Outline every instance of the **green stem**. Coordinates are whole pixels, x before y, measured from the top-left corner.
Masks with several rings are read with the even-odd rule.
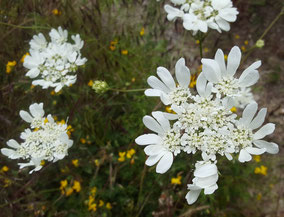
[[[139,89],[132,89],[128,90],[118,89],[109,88],[111,89],[107,89],[109,90],[121,92],[134,92],[145,91],[146,89],[147,88]]]
[[[49,27],[37,26],[24,26],[11,24],[3,22],[0,21],[0,25],[4,25],[16,28],[27,29],[39,29],[37,28],[46,29],[50,29]]]

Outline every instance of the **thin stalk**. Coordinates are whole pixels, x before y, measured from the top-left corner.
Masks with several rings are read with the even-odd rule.
[[[137,89],[124,90],[122,89],[117,89],[109,88],[111,89],[107,89],[109,90],[121,92],[136,92],[145,91],[146,89],[147,88]]]

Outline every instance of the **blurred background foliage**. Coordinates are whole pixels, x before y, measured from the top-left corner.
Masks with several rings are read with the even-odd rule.
[[[37,0],[1,0],[0,5],[0,147],[6,146],[6,141],[13,138],[19,141],[19,134],[28,126],[19,117],[19,110],[28,110],[28,106],[35,102],[43,102],[46,114],[53,114],[59,121],[68,119],[69,131],[74,142],[68,156],[62,160],[53,164],[46,163],[42,170],[31,175],[24,169],[19,171],[16,162],[0,156],[0,216],[7,217],[40,216],[57,217],[106,216],[250,216],[284,216],[283,201],[283,181],[281,177],[283,166],[281,144],[283,140],[283,64],[280,60],[284,58],[283,37],[283,18],[277,23],[265,38],[265,48],[254,50],[244,64],[243,68],[256,59],[263,60],[260,82],[254,87],[255,96],[260,105],[268,108],[270,116],[268,121],[276,122],[277,129],[272,139],[280,145],[280,155],[257,157],[251,162],[242,165],[236,161],[219,160],[220,178],[218,182],[219,188],[213,195],[207,196],[202,195],[194,205],[188,206],[184,198],[187,191],[187,184],[191,183],[193,167],[198,157],[181,154],[175,160],[171,170],[163,175],[155,174],[155,167],[146,167],[144,163],[146,159],[143,149],[133,142],[136,137],[146,131],[142,122],[142,117],[154,110],[166,110],[157,99],[147,98],[143,95],[143,91],[132,92],[133,89],[143,89],[147,87],[146,78],[155,74],[157,66],[164,66],[173,70],[175,61],[182,56],[186,58],[187,64],[193,74],[200,70],[200,61],[198,43],[183,28],[180,22],[168,23],[163,7],[166,1],[144,0],[53,0],[49,1]],[[61,26],[69,31],[69,35],[79,33],[85,42],[82,53],[88,60],[85,66],[79,70],[77,82],[71,87],[65,87],[58,95],[50,89],[46,90],[31,86],[31,80],[25,76],[26,71],[23,67],[21,60],[22,56],[27,53],[32,36],[41,32],[47,37],[49,30]],[[284,3],[280,0],[270,1],[265,0],[233,1],[240,13],[236,23],[231,24],[232,30],[226,33],[211,32],[204,44],[204,56],[212,58],[217,48],[222,48],[227,53],[234,45],[239,45],[246,54],[280,10]],[[95,93],[90,86],[93,80],[105,80],[113,90],[102,94]],[[13,60],[11,71],[7,72],[6,64]]]

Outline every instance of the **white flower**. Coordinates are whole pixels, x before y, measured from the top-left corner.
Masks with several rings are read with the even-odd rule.
[[[228,56],[228,61],[226,66],[223,52],[220,48],[217,51],[214,59],[209,59],[203,58],[201,61],[203,65],[202,71],[204,74],[207,80],[214,84],[212,91],[213,92],[217,93],[217,97],[221,99],[221,96],[236,97],[240,96],[239,92],[241,88],[249,87],[253,85],[257,82],[259,78],[259,74],[257,70],[261,66],[261,61],[256,61],[245,70],[244,70],[239,79],[235,78],[234,76],[239,66],[241,59],[241,50],[236,46],[231,49],[231,50]]]
[[[67,134],[67,125],[59,123],[60,124],[55,123],[51,115],[49,115],[45,118],[44,116],[43,103],[38,104],[36,103],[30,105],[30,109],[31,115],[25,111],[20,111],[20,115],[26,122],[31,123],[31,127],[33,130],[29,129],[29,128],[22,132],[20,138],[24,141],[19,144],[18,142],[12,139],[7,142],[7,145],[11,148],[2,148],[1,153],[11,159],[19,159],[30,160],[26,163],[19,163],[20,169],[29,166],[34,166],[35,168],[29,172],[31,173],[39,170],[42,168],[41,161],[44,160],[55,162],[58,160],[62,159],[68,154],[68,150],[72,145],[74,141],[70,140]]]
[[[173,152],[175,156],[180,153],[180,134],[170,127],[170,123],[164,116],[162,112],[152,112],[152,114],[155,119],[150,116],[144,116],[143,122],[147,128],[157,133],[158,134],[145,134],[138,137],[135,141],[138,145],[147,145],[145,149],[144,148],[145,153],[149,156],[145,163],[146,165],[151,166],[155,164],[159,161],[156,168],[156,173],[165,173],[171,166],[173,162]]]
[[[238,158],[240,162],[244,162],[252,160],[251,154],[255,155],[259,155],[265,152],[272,153],[270,154],[275,154],[279,152],[278,145],[272,142],[268,142],[261,139],[268,135],[273,133],[275,129],[275,125],[271,123],[266,124],[260,128],[257,132],[253,133],[253,129],[254,130],[260,127],[263,123],[266,115],[267,109],[265,108],[261,109],[255,117],[257,110],[257,103],[254,102],[247,105],[243,112],[242,118],[236,123],[237,127],[234,131],[234,140],[242,146],[240,151],[239,158]],[[256,146],[254,148],[253,144]]]
[[[208,195],[214,193],[214,191],[218,189],[218,185],[216,183],[218,180],[218,170],[216,165],[210,162],[200,161],[195,164],[196,170],[195,168],[194,174],[195,178],[192,180],[194,184],[189,184],[187,189],[191,190],[186,194],[186,199],[188,203],[188,204],[192,204],[197,200],[200,193],[203,188],[204,190],[204,194]]]
[[[190,73],[189,69],[185,66],[185,62],[184,58],[180,58],[177,62],[175,66],[175,73],[177,80],[179,84],[177,86],[174,80],[170,73],[166,68],[162,67],[157,67],[157,73],[161,80],[154,76],[150,76],[147,81],[148,83],[153,89],[148,89],[145,91],[145,95],[150,96],[160,96],[162,102],[166,105],[174,104],[179,105],[182,103],[187,101],[191,96],[189,87],[190,79]]]
[[[31,83],[34,85],[40,85],[44,89],[51,87],[55,88],[55,92],[59,91],[65,86],[69,86],[75,83],[77,79],[77,75],[75,74],[78,68],[86,63],[87,59],[81,57],[80,49],[83,47],[84,43],[78,34],[75,36],[71,36],[75,44],[68,43],[68,32],[60,27],[59,26],[58,30],[52,29],[49,34],[52,42],[47,43],[43,35],[34,36],[30,43],[31,46],[30,51],[30,56],[27,56],[24,61],[24,67],[30,70],[25,75],[31,78],[37,78]]]
[[[164,8],[167,13],[168,13],[167,15],[167,19],[170,21],[174,20],[179,17],[182,18],[183,18],[184,14],[185,13],[181,10],[173,7],[169,5],[165,5]]]
[[[242,108],[242,109],[247,105],[252,102],[255,101],[254,98],[252,91],[251,93],[251,88],[241,87],[239,91],[238,96],[237,95],[234,99],[234,105],[238,108]]]

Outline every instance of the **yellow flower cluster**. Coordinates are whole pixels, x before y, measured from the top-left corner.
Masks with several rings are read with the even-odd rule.
[[[96,192],[97,192],[97,188],[96,187],[92,187],[94,188],[91,188],[89,198],[87,202],[88,206],[88,210],[91,211],[95,212],[97,209],[97,204],[95,200]],[[103,207],[105,203],[103,200],[99,200],[98,203],[98,207]],[[107,210],[112,208],[112,206],[108,201],[105,206]]]
[[[90,137],[88,136],[85,138],[81,138],[80,141],[82,144],[87,144],[85,143],[90,144],[91,144]]]
[[[78,159],[74,159],[73,158],[72,163],[75,167],[79,167],[79,160]]]
[[[9,171],[9,168],[7,166],[3,166],[1,169],[1,172],[5,172]]]
[[[118,160],[119,162],[123,162],[127,159],[125,158],[131,159],[130,163],[133,164],[134,162],[134,158],[132,158],[133,156],[136,152],[134,149],[131,149],[125,152],[119,152],[119,156]]]
[[[256,167],[254,171],[255,174],[260,174],[266,176],[267,174],[267,167],[263,165],[259,166],[261,167]]]
[[[8,63],[6,65],[6,73],[9,74],[10,74],[12,70],[16,64],[16,61],[8,61]]]
[[[61,15],[62,12],[59,10],[55,8],[55,9],[52,10],[52,14],[56,15],[57,16]]]
[[[110,46],[109,47],[111,51],[114,51],[116,48],[117,43],[118,45],[118,39],[114,39],[114,40],[110,42]]]
[[[140,31],[140,36],[143,36],[145,34],[145,30],[143,26]]]
[[[81,191],[81,185],[79,181],[75,180],[74,180],[72,188],[71,186],[68,186],[68,182],[67,180],[63,180],[60,182],[60,186],[61,194],[63,195],[65,194],[66,196],[70,196],[74,191],[79,192]]]
[[[178,176],[171,179],[171,184],[176,185],[181,185],[181,178],[182,178],[179,174]]]
[[[261,160],[261,156],[259,155],[254,155],[253,158],[255,162],[259,163]]]

